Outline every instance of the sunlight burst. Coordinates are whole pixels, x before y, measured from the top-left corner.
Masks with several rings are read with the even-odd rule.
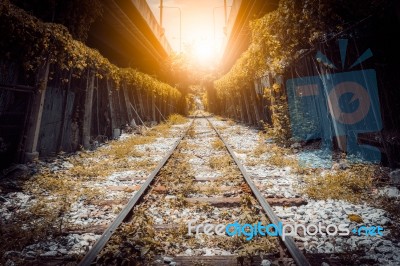
[[[193,51],[193,57],[199,62],[203,64],[211,63],[213,60],[214,52],[213,45],[211,42],[203,41],[197,41],[195,45]]]

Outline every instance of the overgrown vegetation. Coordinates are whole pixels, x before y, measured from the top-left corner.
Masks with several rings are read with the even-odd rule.
[[[212,148],[216,150],[223,150],[225,147],[224,143],[218,138],[216,139],[212,142]]]
[[[317,200],[336,199],[346,200],[352,202],[358,202],[367,198],[379,166],[370,164],[351,164],[347,169],[329,170],[324,171],[319,168],[310,168],[305,166],[301,166],[290,150],[279,146],[275,144],[265,144],[261,142],[252,153],[258,156],[267,152],[267,157],[264,162],[270,166],[282,168],[286,167],[290,167],[292,173],[301,175],[305,183],[302,190],[306,194],[310,197]],[[257,160],[258,164],[261,161]]]
[[[53,67],[48,79],[61,78],[63,84],[71,82],[70,78],[88,78],[88,75],[94,75],[100,79],[106,79],[115,84],[115,88],[119,89],[122,84],[126,85],[129,90],[133,90],[152,97],[162,98],[174,105],[178,106],[181,101],[181,93],[175,88],[165,83],[161,82],[149,75],[140,72],[131,68],[119,68],[112,64],[97,51],[86,46],[81,42],[73,38],[66,27],[59,24],[49,23],[45,23],[21,10],[10,3],[9,0],[5,0],[0,3],[0,30],[2,33],[2,39],[0,42],[0,48],[3,52],[0,56],[2,60],[20,64],[25,71],[24,75],[34,79],[38,71],[48,63]],[[44,81],[36,81],[40,83]],[[72,73],[71,77],[68,76]]]
[[[260,140],[259,140],[257,145],[253,151],[253,154],[258,157],[267,152],[268,151],[268,147],[267,144],[265,144],[263,139],[261,137]]]
[[[167,120],[162,122],[155,127],[145,130],[144,129],[143,135],[151,137],[169,137],[170,131],[171,126],[176,125],[183,124],[188,122],[187,118],[179,114],[172,114],[168,116]]]
[[[298,160],[290,156],[292,154],[290,149],[279,146],[275,144],[266,144],[264,141],[264,135],[262,134],[258,143],[253,152],[254,156],[260,157],[261,155],[265,155],[266,159],[262,159],[265,163],[271,166],[278,167],[291,167],[292,170],[297,171],[299,167]]]
[[[187,135],[189,138],[194,138],[196,134],[196,132],[194,128],[192,127],[188,130]]]
[[[82,186],[82,180],[62,173],[55,174],[48,169],[42,169],[41,173],[33,177],[23,185],[23,191],[31,196],[30,205],[27,209],[22,211],[14,210],[13,215],[8,219],[0,222],[2,240],[0,244],[0,253],[3,254],[7,251],[12,250],[21,250],[28,245],[45,239],[49,237],[53,238],[64,233],[65,228],[69,228],[69,221],[65,218],[65,214],[69,211],[72,204],[80,199],[84,199],[88,203],[97,198],[100,194],[98,189],[94,188],[90,189]]]
[[[74,0],[70,1],[54,0],[11,0],[11,2],[29,12],[31,12],[37,17],[47,22],[59,23],[67,27],[74,38],[82,41],[86,40],[91,26],[96,20],[100,18],[103,12],[103,5],[102,0]]]
[[[134,135],[122,140],[112,141],[106,145],[92,152],[88,151],[81,152],[77,155],[67,158],[63,158],[64,162],[72,164],[72,168],[55,171],[46,167],[40,167],[38,173],[24,183],[23,192],[31,196],[31,206],[22,212],[15,211],[11,218],[6,221],[1,221],[0,231],[2,238],[0,245],[0,253],[3,254],[10,249],[19,250],[30,244],[43,240],[50,236],[53,238],[64,233],[64,230],[73,227],[65,216],[70,210],[72,204],[82,200],[86,204],[95,204],[106,197],[106,191],[88,186],[88,182],[98,182],[113,172],[137,169],[149,169],[155,166],[155,162],[144,159],[130,161],[130,158],[142,157],[144,153],[137,150],[138,146],[152,143],[162,134],[158,129],[167,125],[170,130],[170,124],[185,122],[185,118],[173,115],[172,122],[159,125],[151,129],[158,133],[152,136],[144,135]],[[131,193],[128,187],[124,192]]]
[[[269,252],[276,249],[276,238],[255,236],[251,241],[246,240],[246,236],[234,237],[202,234],[189,236],[187,232],[187,223],[189,218],[199,217],[197,223],[208,222],[229,223],[233,215],[241,223],[253,223],[261,220],[266,225],[268,221],[248,189],[244,191],[241,186],[246,186],[238,168],[232,163],[232,159],[228,153],[210,157],[209,166],[215,171],[222,172],[223,176],[215,180],[200,184],[195,181],[192,165],[188,161],[188,155],[193,157],[193,150],[185,152],[189,147],[198,148],[189,137],[178,146],[178,151],[174,153],[157,176],[151,193],[146,196],[135,212],[135,217],[114,235],[101,254],[100,264],[117,264],[139,262],[144,265],[153,261],[156,255],[173,256],[183,253],[190,248],[194,254],[204,254],[203,247],[206,242],[206,247],[222,249],[237,255],[239,261],[244,261],[265,252]],[[222,196],[227,191],[222,188],[232,187],[237,188],[236,196],[240,195],[242,201],[239,208],[225,207],[217,207],[207,202],[192,202],[187,198]],[[218,138],[206,145],[213,146],[220,154],[224,146]],[[193,133],[193,137],[198,140],[199,136]],[[191,128],[191,132],[195,132],[195,128]]]
[[[147,262],[156,254],[163,250],[161,243],[155,240],[156,231],[154,230],[152,218],[147,215],[145,209],[140,209],[135,212],[136,215],[130,223],[125,223],[117,229],[117,231],[111,238],[106,248],[101,251],[97,263],[99,265],[146,265],[145,262]]]
[[[346,200],[352,202],[361,202],[369,198],[369,193],[372,187],[372,183],[378,166],[367,164],[355,164],[344,170],[332,171],[318,175],[309,175],[304,178],[305,184],[304,191],[310,198],[321,200],[329,199]]]
[[[188,119],[179,114],[172,114],[168,116],[166,123],[169,125],[174,125],[183,124],[188,122]]]
[[[222,169],[229,166],[232,162],[232,158],[228,155],[223,155],[225,156],[216,156],[210,157],[209,162],[209,166],[213,169]]]
[[[177,201],[181,201],[183,198],[196,191],[196,187],[194,185],[194,179],[192,175],[192,171],[189,163],[185,159],[187,158],[181,153],[176,153],[170,158],[174,160],[172,160],[161,170],[159,175],[160,180],[160,184],[166,187],[169,187],[168,193],[177,195]],[[182,147],[180,145],[180,150]],[[179,200],[180,198],[181,195],[181,200]]]
[[[390,1],[371,1],[367,6],[364,1],[296,0],[281,0],[277,9],[260,18],[250,22],[251,36],[251,42],[248,48],[239,58],[227,73],[214,82],[215,91],[209,90],[207,96],[208,105],[214,107],[209,111],[256,125],[260,125],[260,120],[265,123],[269,136],[273,138],[280,144],[287,144],[291,133],[286,93],[284,87],[284,74],[296,60],[301,57],[304,52],[324,42],[360,20],[367,18],[386,5]],[[261,111],[266,105],[269,109],[264,117]],[[260,78],[265,79],[267,86],[261,87]],[[265,101],[260,101],[263,96]]]
[[[151,143],[155,141],[155,136],[142,135],[128,138],[123,140],[115,141],[110,142],[108,146],[97,150],[93,152],[84,152],[79,155],[81,156],[76,156],[70,159],[70,160],[74,167],[68,171],[68,174],[87,180],[94,177],[104,177],[108,175],[112,172],[132,169],[138,166],[138,162],[133,163],[129,160],[132,158],[144,156],[143,152],[137,151],[136,146]],[[149,164],[148,167],[152,167],[153,164]],[[102,160],[94,159],[95,158],[102,158]],[[140,165],[143,167],[148,163]],[[153,129],[151,129],[156,131],[157,126]]]

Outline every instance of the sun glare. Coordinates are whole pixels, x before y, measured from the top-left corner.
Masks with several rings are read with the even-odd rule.
[[[198,62],[203,64],[212,63],[213,59],[214,52],[213,45],[212,43],[205,41],[198,41],[197,43],[196,41],[193,51],[193,56]]]

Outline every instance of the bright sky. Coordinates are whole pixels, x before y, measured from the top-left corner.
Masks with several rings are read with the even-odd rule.
[[[222,45],[225,40],[225,36],[223,32],[224,22],[224,0],[163,0],[164,7],[163,12],[163,27],[165,30],[165,34],[170,44],[175,51],[179,53],[180,45],[180,17],[178,8],[166,8],[169,7],[179,7],[182,14],[182,51],[190,54],[202,64],[216,63],[222,53]],[[160,0],[146,0],[159,23],[160,17]],[[231,4],[233,0],[227,0],[227,4],[228,18]],[[215,28],[215,39],[214,36],[214,26]]]

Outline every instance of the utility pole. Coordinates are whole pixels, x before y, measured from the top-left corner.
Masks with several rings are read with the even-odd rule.
[[[224,0],[224,12],[225,24],[225,28],[227,25],[227,2],[228,1]]]
[[[179,32],[180,38],[179,36],[180,42],[180,46],[179,50],[181,54],[182,50],[182,13],[180,8],[178,7],[164,6],[162,7],[160,4],[160,11],[162,8],[178,9],[179,11],[179,21],[180,25]],[[161,4],[162,4],[162,0],[161,0]]]
[[[216,25],[215,16],[215,10],[219,8],[224,8],[224,24],[223,31],[226,36],[227,32],[227,18],[228,20],[227,13],[227,8],[233,6],[227,6],[227,4],[226,0],[224,0],[224,6],[217,6],[213,8],[213,19],[214,29],[213,27],[214,33],[214,47],[216,43],[216,34],[215,29]]]
[[[162,30],[163,15],[163,0],[160,0],[160,26]]]

